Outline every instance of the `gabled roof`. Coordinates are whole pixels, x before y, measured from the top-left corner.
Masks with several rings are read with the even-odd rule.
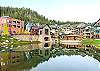
[[[34,25],[31,27],[38,29],[42,29],[46,26],[47,26],[51,29],[49,25],[47,24],[43,25]]]
[[[26,27],[27,26],[32,26],[32,23],[27,23]]]
[[[100,23],[100,19],[96,21],[94,25],[95,26],[100,26],[100,25],[96,24],[99,23]]]
[[[100,23],[100,17],[99,20],[98,19],[96,23]]]
[[[86,27],[86,24],[84,23],[80,23],[82,24],[77,25],[77,28],[82,28]]]

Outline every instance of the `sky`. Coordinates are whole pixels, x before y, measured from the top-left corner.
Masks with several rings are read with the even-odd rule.
[[[89,22],[91,23],[97,21],[100,17],[100,8],[99,10],[100,6],[100,0],[0,0],[0,6],[4,6],[7,7],[5,6],[17,7],[21,8],[22,7],[29,8],[33,10],[38,12],[40,14],[45,16],[50,19],[60,20],[61,21],[74,21],[85,22]]]

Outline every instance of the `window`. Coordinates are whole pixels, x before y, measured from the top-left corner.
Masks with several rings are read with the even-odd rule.
[[[10,23],[9,26],[10,27],[12,27]]]
[[[99,30],[96,30],[96,33],[99,33]]]
[[[17,23],[20,23],[18,20]]]
[[[46,37],[44,39],[45,41],[49,41],[47,40],[50,38]]]
[[[99,34],[98,37],[99,39]]]
[[[40,36],[42,33],[42,31],[40,31]]]
[[[3,28],[3,23],[2,26]]]
[[[86,32],[90,31],[88,30],[90,29],[86,29]]]
[[[96,37],[97,38],[98,38],[97,34]]]
[[[40,50],[40,54],[42,54],[42,50]]]
[[[16,31],[13,31],[13,33],[16,33]]]
[[[48,29],[45,29],[45,34],[48,35],[49,33]]]
[[[39,35],[39,29],[34,29],[34,31],[35,35]]]
[[[13,25],[14,28],[16,28],[16,25]]]
[[[9,23],[12,23],[12,21],[9,21]]]
[[[99,22],[98,25],[100,25]]]
[[[16,21],[13,21],[14,24],[16,24]]]
[[[44,47],[49,47],[49,45],[50,44],[46,43],[45,42]]]
[[[19,28],[20,28],[20,26],[16,26]]]
[[[38,32],[36,32],[36,35],[38,35]]]
[[[74,37],[74,40],[76,40],[76,37]]]

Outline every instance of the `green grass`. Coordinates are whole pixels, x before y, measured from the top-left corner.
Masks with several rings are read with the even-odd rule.
[[[18,41],[17,39],[10,36],[0,36],[0,46],[6,45],[1,43],[5,42],[7,46],[16,45],[21,45],[30,44],[41,43],[38,41],[31,41],[33,42],[29,41]],[[7,41],[8,41],[8,42],[7,43]]]
[[[94,40],[93,43],[97,48],[100,48],[100,40]]]
[[[97,39],[93,40],[93,43],[96,44],[100,44],[100,40],[95,40]]]
[[[84,44],[82,45],[93,45],[97,47],[95,48],[100,48],[100,40],[94,39],[83,39],[82,43]]]
[[[33,42],[27,41],[18,41],[14,43],[9,43],[8,46],[15,45],[21,45],[32,44],[41,43],[38,41],[31,41]]]

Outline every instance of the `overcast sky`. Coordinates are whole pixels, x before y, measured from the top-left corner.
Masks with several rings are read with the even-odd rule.
[[[0,0],[0,6],[5,6],[20,7],[30,8],[35,11],[36,11],[40,14],[45,16],[50,19],[53,19],[63,21],[75,21],[88,22],[92,22],[90,23],[97,21],[100,17],[100,0]]]

